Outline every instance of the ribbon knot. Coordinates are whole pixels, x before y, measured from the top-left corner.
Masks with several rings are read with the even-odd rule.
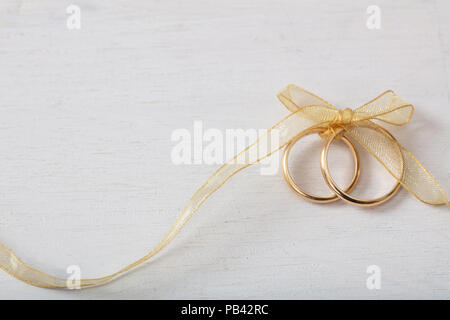
[[[332,119],[325,125],[326,129],[322,132],[318,134],[322,139],[327,140],[333,135],[339,132],[343,131],[344,127],[352,124],[354,117],[354,111],[348,107],[343,109],[335,110],[335,114]]]
[[[347,108],[343,109],[337,110],[337,113],[335,117],[331,122],[331,125],[347,125],[351,124],[353,120],[354,112],[353,110],[349,108]]]

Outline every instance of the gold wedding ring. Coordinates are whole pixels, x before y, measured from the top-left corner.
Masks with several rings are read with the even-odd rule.
[[[349,195],[347,190],[343,190],[336,184],[331,175],[329,170],[327,161],[328,155],[328,151],[330,146],[336,138],[340,137],[344,137],[341,133],[337,133],[332,136],[324,143],[321,154],[321,170],[324,177],[328,185],[334,192],[338,197],[345,201],[355,205],[364,206],[375,206],[385,202],[395,195],[401,186],[400,182],[397,182],[393,188],[386,194],[378,198],[367,200],[360,199]],[[396,142],[396,139],[386,130],[380,127],[378,129],[389,137]],[[401,170],[403,176],[404,167],[403,160]],[[399,151],[401,155],[401,151],[399,150]],[[367,128],[374,129],[369,127]]]
[[[289,171],[288,164],[288,159],[291,149],[295,143],[303,137],[310,134],[322,132],[324,129],[318,129],[314,130],[311,130],[294,138],[291,142],[289,142],[284,151],[282,161],[282,168],[284,177],[289,186],[300,196],[307,200],[318,203],[327,203],[335,201],[339,199],[337,193],[330,196],[319,196],[307,193],[295,183]],[[353,177],[349,185],[345,190],[346,192],[350,192],[353,188],[357,182],[360,174],[360,161],[359,156],[352,142],[345,136],[342,135],[338,137],[341,138],[349,148],[352,152],[354,163],[354,170]],[[333,139],[337,137],[334,135]]]

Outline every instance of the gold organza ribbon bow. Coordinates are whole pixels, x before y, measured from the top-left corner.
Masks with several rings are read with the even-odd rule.
[[[220,188],[228,179],[241,170],[267,157],[282,148],[297,136],[311,130],[323,129],[321,136],[325,139],[330,135],[342,130],[356,140],[382,164],[392,175],[399,182],[411,193],[424,203],[436,205],[442,204],[449,205],[446,195],[441,187],[411,153],[405,149],[394,140],[377,124],[371,120],[378,120],[391,124],[401,126],[407,124],[411,118],[414,110],[412,105],[398,96],[393,91],[387,91],[371,101],[354,110],[348,109],[339,110],[323,99],[294,85],[290,85],[278,94],[279,99],[291,113],[281,121],[274,126],[256,141],[223,165],[205,182],[189,200],[169,230],[150,252],[140,259],[113,274],[104,277],[93,279],[82,279],[78,282],[80,288],[104,284],[133,269],[150,259],[168,245],[207,198]],[[12,251],[0,243],[0,267],[13,276],[31,285],[50,288],[67,288],[69,283],[67,279],[54,277],[39,271],[25,264],[16,257]],[[71,288],[74,283],[70,282]]]

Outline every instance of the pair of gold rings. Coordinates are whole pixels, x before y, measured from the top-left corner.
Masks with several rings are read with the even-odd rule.
[[[323,132],[324,129],[319,128],[304,133],[293,139],[285,148],[282,160],[282,166],[284,178],[288,184],[298,195],[307,200],[317,203],[326,203],[333,202],[340,199],[352,204],[362,206],[375,206],[385,202],[394,196],[402,185],[398,181],[393,188],[387,193],[380,197],[372,199],[359,199],[349,194],[356,184],[360,175],[360,160],[359,155],[352,141],[342,132],[335,133],[328,139],[324,142],[321,153],[320,162],[322,174],[327,184],[335,194],[328,196],[319,196],[305,192],[304,190],[295,183],[289,171],[288,164],[288,157],[293,145],[306,135]],[[332,177],[328,165],[328,152],[331,145],[335,140],[340,138],[348,146],[353,156],[354,166],[353,177],[349,185],[344,189],[338,186]],[[394,137],[387,131],[380,128],[383,132],[391,138],[396,141]],[[403,171],[403,163],[402,168]]]

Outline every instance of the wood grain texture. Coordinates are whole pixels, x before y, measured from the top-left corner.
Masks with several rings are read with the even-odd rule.
[[[295,83],[342,107],[360,105],[389,88],[416,105],[416,115],[408,126],[391,130],[401,143],[421,160],[448,192],[450,187],[450,100],[450,3],[444,0],[400,1],[241,1],[130,1],[78,0],[72,2],[81,7],[81,30],[66,29],[66,8],[71,2],[55,0],[2,0],[0,8],[0,241],[15,251],[26,263],[63,278],[68,265],[79,265],[85,278],[113,272],[145,254],[163,235],[189,197],[217,167],[212,165],[173,165],[170,158],[172,131],[181,128],[192,130],[193,121],[202,120],[206,128],[268,128],[287,114],[274,95],[288,83]],[[149,264],[106,286],[82,291],[53,291],[31,287],[0,272],[0,298],[114,299],[119,298],[169,299],[174,298],[450,298],[450,217],[448,208],[426,206],[404,191],[387,204],[369,210],[338,203],[322,206],[305,202],[292,193],[279,174],[272,176],[261,176],[257,165],[235,176],[201,208],[175,241]],[[305,186],[324,185],[315,158],[319,151],[318,140],[310,140],[316,148],[308,147],[306,141],[292,152],[298,157],[293,172],[296,177],[304,176]],[[370,188],[382,193],[393,182],[372,159],[363,155],[363,175],[359,192],[368,197]],[[366,267],[377,264],[383,273],[381,290],[366,289]],[[381,8],[381,30],[368,30],[366,7],[374,4]],[[345,152],[336,153],[336,164],[346,171]]]

